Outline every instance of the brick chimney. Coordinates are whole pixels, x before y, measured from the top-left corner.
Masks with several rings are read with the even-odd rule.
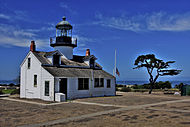
[[[87,49],[86,52],[86,56],[90,56],[90,49]]]
[[[36,48],[35,41],[31,41],[30,50],[30,51],[35,52],[36,50]]]

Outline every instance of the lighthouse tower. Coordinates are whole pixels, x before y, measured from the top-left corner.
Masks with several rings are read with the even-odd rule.
[[[73,28],[71,24],[67,21],[66,22],[66,18],[65,16],[61,19],[64,19],[56,25],[56,39],[53,43],[52,39],[50,39],[50,46],[54,48],[55,50],[59,50],[67,59],[73,59],[73,48],[77,47],[77,40],[76,38],[72,38],[72,28]]]

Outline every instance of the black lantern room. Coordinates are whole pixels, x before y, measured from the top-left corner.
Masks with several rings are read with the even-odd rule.
[[[50,40],[50,44],[52,47],[59,46],[70,46],[74,48],[75,47],[77,47],[77,40],[76,38],[72,38],[72,28],[73,28],[71,24],[67,21],[66,22],[66,18],[65,16],[61,19],[64,19],[56,25],[56,38],[55,42],[52,41],[52,37]]]

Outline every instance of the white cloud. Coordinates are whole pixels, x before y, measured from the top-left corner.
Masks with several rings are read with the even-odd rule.
[[[25,38],[21,38],[11,37],[4,35],[1,34],[0,37],[1,38],[0,41],[0,45],[5,47],[10,46],[14,46],[25,47],[29,45],[29,41],[31,41]]]
[[[67,4],[62,2],[60,3],[60,7],[67,9],[69,8]]]
[[[134,21],[131,19],[127,17],[106,17],[100,14],[96,15],[96,17],[100,20],[96,22],[93,23],[95,24],[99,24],[99,25],[108,27],[122,30],[127,30],[136,32],[141,30],[140,28],[140,24],[138,22]]]
[[[34,32],[30,32],[26,29],[25,31],[25,29],[21,29],[14,26],[2,24],[0,24],[0,34],[1,32],[0,36],[1,40],[0,38],[0,45],[3,46],[7,47],[11,46],[28,47],[30,43],[30,41],[35,39],[36,37],[37,39],[37,34],[33,33]],[[37,42],[39,48],[40,47],[45,47],[47,46],[47,42],[50,42],[48,41],[50,40],[41,38],[39,39],[34,40]]]
[[[99,25],[116,29],[131,31],[137,32],[148,31],[189,31],[190,29],[190,12],[189,12],[182,14],[170,14],[163,12],[156,12],[152,13],[149,13],[131,16],[131,17],[122,16],[118,17],[109,17],[103,16],[102,14],[98,14],[96,15],[97,21],[93,23]]]
[[[90,43],[96,41],[94,39],[81,36],[77,35],[76,36],[78,41],[82,43]]]
[[[3,19],[10,19],[10,16],[4,14],[0,14],[0,18]]]
[[[20,20],[28,20],[29,16],[28,18],[28,15],[26,11],[16,10],[14,12],[15,16],[12,16],[13,19]]]
[[[70,6],[66,3],[64,2],[62,2],[58,5],[60,5],[60,7],[64,9],[63,11],[66,15],[66,12],[73,14],[77,14],[77,12]]]
[[[161,13],[162,12],[158,13],[155,13],[151,15],[147,19],[147,29],[153,31],[186,31],[190,30],[190,13],[180,14],[176,14],[170,15],[166,13]]]
[[[11,22],[13,22],[17,20],[28,21],[32,22],[31,21],[30,19],[29,21],[29,18],[27,14],[27,12],[18,10],[14,10],[16,11],[10,11],[13,13],[0,13],[0,17],[1,19],[5,19]]]
[[[28,31],[26,28],[26,30],[15,27],[15,26],[3,24],[0,24],[0,32],[1,34],[5,34],[10,36],[19,37],[34,37],[37,35],[33,33]]]
[[[84,51],[88,48],[89,48],[90,43],[97,41],[91,38],[86,37],[78,35],[76,35],[77,40],[78,44],[78,48],[76,48],[80,51]]]

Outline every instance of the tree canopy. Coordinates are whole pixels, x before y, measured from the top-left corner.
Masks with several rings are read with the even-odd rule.
[[[138,69],[144,67],[146,68],[150,78],[149,77],[149,81],[151,85],[151,87],[149,92],[151,95],[152,89],[152,87],[155,83],[159,76],[167,76],[167,75],[171,76],[178,75],[182,70],[173,69],[169,69],[170,65],[171,64],[176,62],[174,61],[170,61],[164,62],[163,60],[156,58],[154,54],[149,54],[145,55],[142,55],[138,56],[137,60],[136,58],[134,65],[137,66],[132,69]],[[156,71],[156,75],[154,77],[153,73],[154,69]]]

